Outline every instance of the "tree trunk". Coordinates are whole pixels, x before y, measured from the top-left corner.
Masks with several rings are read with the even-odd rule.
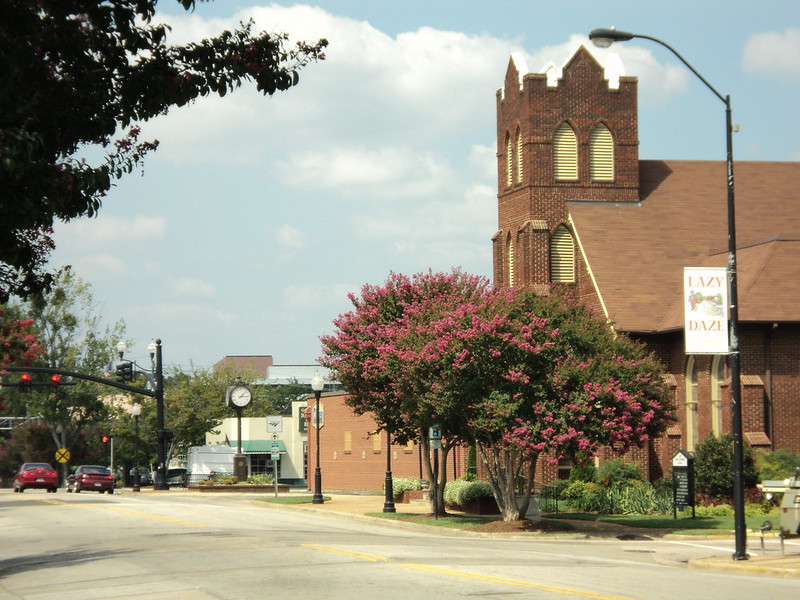
[[[522,519],[528,510],[535,472],[535,466],[538,455],[524,455],[518,452],[507,450],[501,450],[493,446],[487,446],[478,441],[477,449],[487,473],[492,490],[500,512],[504,521],[513,521]],[[517,502],[517,479],[526,463],[528,467],[525,482],[525,492],[521,507]]]

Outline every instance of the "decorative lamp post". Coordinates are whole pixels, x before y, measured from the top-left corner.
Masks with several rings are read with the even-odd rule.
[[[732,434],[734,445],[734,509],[735,545],[734,560],[747,560],[749,556],[746,551],[746,529],[744,509],[743,446],[741,393],[740,384],[740,355],[738,333],[738,288],[737,283],[733,151],[732,135],[733,130],[730,95],[723,96],[690,64],[673,48],[662,40],[649,36],[612,29],[596,29],[589,33],[589,37],[597,47],[606,48],[615,42],[628,41],[635,38],[650,40],[668,49],[705,84],[708,89],[725,104],[726,121],[728,249],[727,271],[729,287],[729,350],[731,375],[732,419]]]
[[[140,492],[140,473],[139,452],[138,448],[139,442],[139,418],[141,414],[141,405],[135,402],[132,406],[132,414],[134,418],[135,426],[135,467],[132,491],[135,492]]]
[[[324,380],[317,372],[311,381],[311,386],[315,396],[315,408],[312,423],[315,427],[316,431],[316,445],[315,443],[316,456],[314,480],[314,492],[312,502],[314,504],[322,504],[324,501],[321,490],[320,448],[320,430],[322,426],[320,419],[320,398],[324,385]]]
[[[387,443],[387,465],[385,481],[385,501],[383,509],[383,513],[395,513],[396,509],[394,503],[393,482],[391,468],[391,433],[386,429]]]

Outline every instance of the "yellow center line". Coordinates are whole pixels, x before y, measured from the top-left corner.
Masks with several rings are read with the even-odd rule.
[[[416,564],[402,564],[396,566],[427,572],[447,575],[480,581],[518,587],[534,588],[553,593],[593,599],[598,600],[634,600],[627,597],[616,596],[549,585],[478,574]]]
[[[301,547],[311,549],[358,558],[372,562],[386,561],[390,560],[388,558],[362,553],[349,551],[341,549],[329,547],[310,544],[302,544]]]
[[[51,504],[75,506],[82,508],[101,510],[158,521],[195,528],[210,528],[209,525],[179,520],[166,517],[139,512],[107,506],[80,504],[56,500],[50,500],[36,499],[37,501]]]
[[[391,566],[438,574],[515,587],[533,588],[552,593],[596,600],[633,600],[632,598],[599,593],[525,581],[516,580],[425,565],[409,563],[393,564]],[[337,548],[302,543],[301,547],[316,550],[357,558],[373,562],[391,562],[388,558],[369,554],[354,552]]]

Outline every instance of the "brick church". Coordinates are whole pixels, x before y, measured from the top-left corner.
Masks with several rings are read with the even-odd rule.
[[[731,430],[730,376],[727,355],[686,355],[684,346],[683,267],[724,267],[727,263],[727,182],[725,161],[639,160],[638,151],[637,78],[625,76],[618,60],[603,68],[588,50],[581,46],[561,69],[551,65],[541,74],[528,73],[522,58],[512,54],[502,89],[497,92],[498,231],[492,238],[494,282],[498,286],[524,286],[545,294],[554,285],[570,287],[619,331],[645,343],[664,363],[678,421],[663,437],[631,455],[655,478],[667,474],[672,456],[680,449],[692,450],[699,441]],[[800,164],[796,162],[736,162],[734,166],[736,213],[743,429],[745,442],[756,448],[800,450]],[[543,468],[537,478],[547,480],[557,475]]]

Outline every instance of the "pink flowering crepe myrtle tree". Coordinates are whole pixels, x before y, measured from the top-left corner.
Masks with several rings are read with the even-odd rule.
[[[6,310],[0,308],[0,377],[3,376],[2,366],[29,366],[44,353],[44,349],[34,334],[32,319],[21,320],[9,315]],[[5,410],[4,398],[0,394],[0,413]]]
[[[670,419],[658,363],[627,338],[616,336],[607,325],[565,295],[555,294],[545,297],[515,290],[492,290],[486,280],[455,271],[449,274],[391,275],[385,287],[364,286],[361,299],[351,298],[356,309],[338,318],[336,334],[323,337],[324,364],[334,370],[351,396],[348,402],[358,414],[369,412],[400,441],[421,439],[428,473],[432,476],[427,444],[427,429],[434,421],[442,425],[444,466],[449,450],[456,444],[476,444],[504,520],[516,520],[527,512],[538,456],[543,455],[555,460],[563,456],[591,455],[607,444],[621,451],[664,430]],[[518,480],[525,480],[521,505],[517,500]],[[436,514],[443,513],[442,497],[433,500]],[[444,489],[446,467],[437,489]]]

